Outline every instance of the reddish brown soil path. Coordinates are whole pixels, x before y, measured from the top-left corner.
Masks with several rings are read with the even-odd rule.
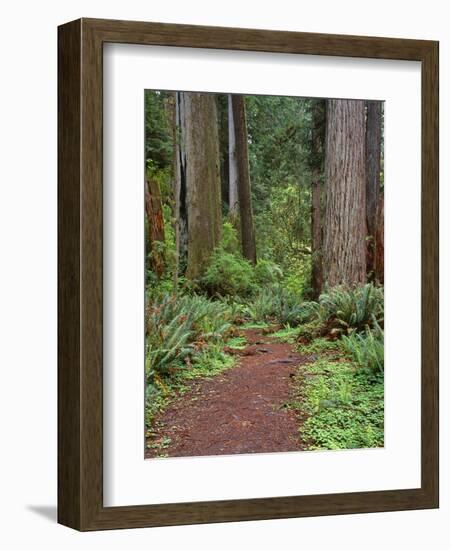
[[[300,364],[304,363],[306,359],[295,352],[289,344],[276,342],[273,338],[262,334],[261,330],[246,330],[247,347],[239,353],[240,357],[236,366],[212,378],[192,381],[188,390],[183,396],[175,400],[155,421],[156,431],[148,442],[153,446],[146,449],[146,458],[163,455],[175,457],[292,451],[302,450],[303,446],[299,435],[299,419],[295,412],[282,406],[291,396],[291,379]]]

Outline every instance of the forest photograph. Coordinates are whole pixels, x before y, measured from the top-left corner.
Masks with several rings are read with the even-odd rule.
[[[383,101],[145,90],[145,108],[145,459],[302,451],[379,448],[384,446],[384,109]]]

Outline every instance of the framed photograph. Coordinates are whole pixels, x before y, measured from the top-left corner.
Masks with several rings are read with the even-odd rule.
[[[59,26],[58,39],[58,303],[58,522],[80,531],[434,508],[438,506],[438,42],[429,41],[86,19]]]

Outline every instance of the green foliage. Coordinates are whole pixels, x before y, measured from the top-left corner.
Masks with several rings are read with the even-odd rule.
[[[211,376],[234,364],[233,358],[223,353],[222,349],[226,340],[233,333],[232,324],[235,320],[235,311],[224,302],[210,300],[202,296],[186,295],[179,297],[172,295],[167,295],[147,304],[146,319],[145,367],[146,381],[146,424],[150,430],[155,415],[165,408],[173,397],[183,391],[185,380],[200,377]]]
[[[335,340],[330,340],[323,337],[319,337],[314,339],[310,342],[305,344],[300,344],[297,348],[298,352],[305,355],[330,353],[330,351],[333,355],[340,350],[340,343]],[[300,329],[304,327],[299,327]]]
[[[305,255],[300,259],[296,258],[292,260],[283,280],[283,286],[291,293],[299,296],[304,297],[311,293],[311,255]]]
[[[170,92],[146,90],[145,93],[145,148],[147,163],[155,170],[171,169],[172,159],[172,131],[170,125],[170,119],[168,111],[169,103],[171,101]]]
[[[368,328],[364,333],[356,333],[349,336],[343,336],[342,340],[342,344],[344,348],[358,365],[369,370],[380,373],[384,371],[384,332],[377,323],[373,329]]]
[[[221,344],[213,344],[204,348],[198,353],[193,356],[192,367],[184,372],[182,376],[184,380],[199,378],[210,378],[235,365],[235,359],[231,356],[223,352]]]
[[[232,349],[236,349],[240,350],[245,348],[247,344],[247,339],[243,336],[235,336],[237,337],[230,338],[227,342],[227,347]]]
[[[302,268],[302,263],[311,255],[310,242],[310,226],[305,222],[310,216],[309,208],[310,198],[310,188],[306,183],[293,180],[282,186],[278,184],[270,190],[270,195],[263,213],[256,215],[256,222],[257,247],[263,257],[270,259],[282,266],[283,270],[287,272],[295,265],[295,272]]]
[[[173,399],[184,394],[187,388],[186,381],[198,378],[208,378],[216,375],[225,370],[234,366],[235,362],[233,357],[224,353],[220,344],[216,343],[208,346],[196,352],[192,357],[192,361],[187,368],[176,371],[172,376],[168,377],[154,376],[146,385],[146,395],[145,418],[147,429],[147,435],[150,435],[154,427],[155,416],[160,413],[171,403]]]
[[[209,300],[205,297],[185,295],[181,297],[171,296],[166,296],[158,301],[149,304],[147,308],[146,365],[146,374],[148,382],[154,380],[155,375],[165,376],[171,374],[180,369],[186,368],[193,353],[207,343],[214,343],[221,342],[231,327],[231,316],[226,304]]]
[[[272,188],[283,187],[292,175],[302,173],[306,157],[305,145],[308,129],[305,123],[308,116],[304,100],[292,97],[260,96],[246,96],[247,126],[248,126],[250,166],[256,214],[265,208]]]
[[[170,392],[171,388],[165,384],[158,378],[152,383],[146,382],[145,397],[145,423],[148,430],[152,429],[155,416],[162,411],[170,403]]]
[[[224,221],[222,228],[222,237],[220,245],[220,248],[224,251],[228,253],[233,254],[238,256],[241,255],[240,250],[240,244],[236,229],[230,221]]]
[[[296,326],[305,321],[309,316],[309,304],[304,304],[299,296],[286,290],[282,285],[275,285],[262,288],[253,300],[247,304],[247,312],[253,321],[260,322],[277,322],[284,325]]]
[[[162,198],[166,241],[157,245],[165,260],[165,274],[158,280],[152,269],[150,253],[146,262],[146,325],[145,358],[146,380],[146,423],[150,433],[155,418],[171,401],[187,390],[186,380],[212,376],[234,365],[234,359],[224,350],[245,348],[247,344],[235,327],[260,328],[275,325],[284,327],[271,335],[277,340],[298,345],[298,350],[312,362],[301,366],[294,380],[296,391],[294,398],[287,406],[299,410],[304,421],[300,429],[311,448],[328,449],[372,447],[383,445],[383,289],[370,285],[332,288],[323,293],[317,302],[304,301],[311,291],[311,172],[323,172],[323,154],[311,155],[313,101],[298,98],[246,96],[250,174],[258,260],[255,268],[242,257],[238,232],[229,220],[223,224],[222,241],[211,257],[209,266],[201,280],[189,281],[183,277],[184,259],[177,260],[173,192],[173,93],[145,91],[145,150],[147,174],[158,182]],[[228,180],[228,107],[226,94],[218,97],[221,178],[222,182],[223,212],[227,212]],[[160,456],[171,442],[166,437],[152,443]]]
[[[308,442],[310,449],[346,449],[379,447],[384,445],[384,387],[382,378],[375,379],[342,358],[335,360],[320,358],[315,362],[306,365],[295,378],[296,394],[292,402],[288,403],[288,407],[299,410],[304,414],[309,415],[300,428],[301,437]]]
[[[179,313],[165,323],[159,316],[159,312],[155,311],[150,317],[148,323],[151,327],[146,344],[146,372],[147,380],[152,380],[156,374],[166,375],[172,373],[175,368],[182,368],[184,365],[184,360],[192,353],[192,349],[188,342],[193,338],[192,324],[192,320],[182,312]]]
[[[308,416],[301,428],[302,437],[308,441],[310,449],[345,449],[383,446],[384,437],[384,385],[382,376],[384,356],[383,330],[380,326],[383,320],[383,289],[369,284],[354,288],[337,287],[321,295],[318,302],[304,303],[304,309],[309,311],[309,320],[298,328],[298,340],[303,342],[298,348],[298,352],[310,356],[314,362],[306,365],[296,377],[297,396],[290,405]],[[342,336],[341,340],[328,339]]]
[[[318,314],[320,319],[323,323],[327,323],[330,328],[330,332],[339,334],[364,331],[367,327],[371,327],[376,323],[382,323],[384,312],[384,300],[383,289],[370,284],[351,288],[347,287],[334,287],[319,297],[320,308],[318,310]]]
[[[378,324],[382,325],[384,314],[384,297],[382,287],[376,287],[370,283],[362,286],[350,287],[337,286],[319,296],[319,302],[303,302],[305,320],[310,323],[309,330],[312,338],[327,335],[331,337],[339,337],[357,332],[361,332]],[[307,341],[308,329],[302,334]]]
[[[275,332],[271,334],[271,337],[275,338],[282,342],[293,344],[297,340],[301,326],[295,327],[291,327],[288,323],[284,328]]]
[[[278,283],[282,280],[283,276],[283,272],[280,267],[276,263],[269,260],[259,259],[255,268],[255,279],[257,284],[261,286],[266,285],[272,285]]]
[[[205,274],[200,282],[200,287],[205,289],[210,295],[229,296],[249,296],[253,291],[255,287],[253,268],[249,262],[238,255],[227,252],[220,246],[212,255],[210,263]]]
[[[155,273],[152,268],[151,253],[147,254],[146,269],[146,293],[147,301],[152,301],[174,292],[174,283],[173,274],[176,267],[177,260],[176,255],[176,241],[173,220],[171,217],[171,207],[167,204],[163,204],[163,211],[165,235],[165,241],[155,243],[158,247],[158,251],[164,259],[165,263],[165,270],[161,279],[157,278]],[[183,283],[185,279],[181,278],[179,282]]]
[[[270,326],[267,322],[261,321],[252,322],[254,321],[249,321],[244,323],[241,327],[243,330],[254,329],[268,329]]]
[[[310,190],[311,172],[308,162],[310,146],[311,115],[307,101],[301,98],[265,96],[246,96],[247,125],[248,129],[250,172],[252,187],[252,200],[255,222],[258,257],[275,262],[283,271],[290,291],[301,292],[307,290],[310,284],[310,229],[311,223],[310,200]],[[291,274],[294,279],[288,279]]]
[[[261,288],[265,289],[269,286],[280,286],[283,279],[283,273],[279,265],[268,259],[259,259],[255,268],[241,256],[240,245],[236,230],[231,222],[226,221],[223,226],[221,243],[212,256],[205,275],[198,282],[199,288],[206,291],[209,295],[221,297],[230,297],[239,303],[241,299],[250,297]]]

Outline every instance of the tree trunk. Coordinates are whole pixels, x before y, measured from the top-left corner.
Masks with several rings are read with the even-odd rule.
[[[377,213],[377,219],[375,235],[375,259],[374,263],[375,275],[375,282],[378,284],[384,284],[384,194],[380,194],[378,202]]]
[[[184,153],[184,160],[181,154],[180,167],[181,182],[184,178],[185,205],[187,205],[187,258],[186,277],[194,279],[202,275],[207,267],[211,254],[220,241],[221,231],[221,203],[220,170],[216,98],[215,94],[183,92],[180,96],[181,114],[180,119],[181,149]],[[180,197],[180,206],[183,202],[183,188],[181,188]]]
[[[221,201],[222,207],[224,204],[229,205],[229,119],[228,94],[216,94],[217,102],[218,121],[219,143],[220,172],[221,188]]]
[[[236,146],[236,139],[235,128],[232,104],[232,95],[228,94],[228,131],[229,140],[228,138],[229,150],[229,212],[231,218],[235,223],[239,216],[238,184],[238,170]]]
[[[349,100],[328,100],[327,109],[326,161],[326,203],[324,249],[324,275],[326,283],[330,287],[341,284],[351,285],[366,282],[366,189],[365,166],[365,113],[363,101]]]
[[[178,172],[178,160],[179,154],[177,132],[177,117],[178,109],[177,92],[171,92],[169,95],[167,105],[170,128],[171,128],[172,146],[172,167],[171,198],[171,222],[176,241],[176,248],[177,246],[178,218],[176,214],[176,201],[179,175]],[[173,290],[176,294],[178,287],[178,275],[179,265],[178,248],[176,250],[176,252],[173,257],[171,266],[173,281]]]
[[[366,101],[367,114],[366,123],[366,212],[367,234],[367,273],[370,278],[373,277],[375,266],[375,235],[377,227],[377,210],[380,191],[381,151],[381,101]]]
[[[177,272],[184,273],[187,265],[188,235],[187,185],[186,180],[186,148],[185,144],[186,138],[185,107],[185,94],[181,92],[176,92],[176,111],[175,120],[176,126],[173,138],[175,142],[174,151],[175,149],[175,186],[174,190],[175,208],[176,241],[177,259]]]
[[[322,193],[320,180],[317,176],[313,174],[311,193],[311,229],[312,233],[311,244],[311,284],[314,298],[317,298],[320,294],[323,288],[322,246],[321,202],[321,197]]]
[[[254,265],[256,264],[256,247],[252,208],[250,176],[249,171],[248,144],[244,96],[240,95],[232,95],[232,103],[233,119],[235,128],[238,186],[238,195],[239,209],[241,233],[243,256]]]
[[[158,183],[155,179],[151,178],[145,182],[145,201],[148,229],[148,235],[147,254],[151,253],[151,262],[158,279],[163,275],[165,266],[164,255],[162,249],[162,245],[165,241],[164,222],[161,195]]]
[[[323,288],[322,228],[322,193],[323,161],[325,142],[325,100],[312,100],[312,133],[310,158],[311,178],[311,250],[312,254],[311,259],[311,285],[313,290],[314,298],[319,296]]]

